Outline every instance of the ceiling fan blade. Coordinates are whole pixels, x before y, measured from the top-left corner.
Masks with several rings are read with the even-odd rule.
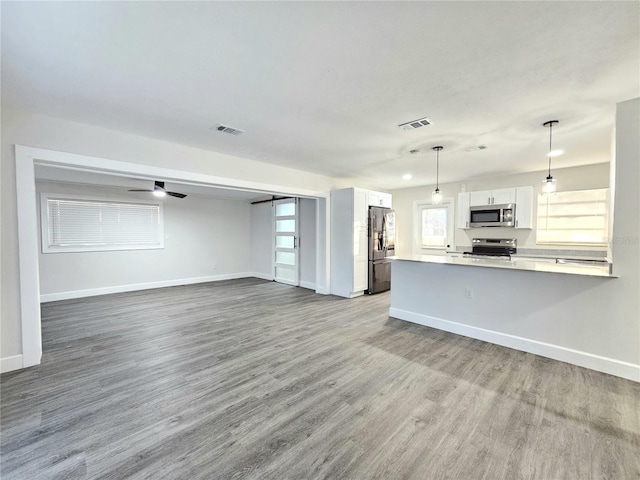
[[[165,182],[161,181],[154,181],[154,187],[152,190],[146,189],[130,189],[129,192],[147,192],[152,193],[156,192],[156,194],[163,192],[170,196],[178,198],[184,198],[188,195],[182,193],[174,192],[170,192],[165,189]]]
[[[184,198],[188,195],[184,194],[175,192],[167,192],[166,191],[167,195],[172,196],[178,198]]]

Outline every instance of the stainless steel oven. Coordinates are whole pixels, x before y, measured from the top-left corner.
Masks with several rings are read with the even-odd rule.
[[[515,204],[511,203],[511,204],[476,206],[470,207],[470,227],[514,227],[515,223]]]

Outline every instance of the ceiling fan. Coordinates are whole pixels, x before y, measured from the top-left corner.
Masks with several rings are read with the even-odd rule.
[[[180,193],[167,191],[165,188],[165,182],[155,181],[154,183],[154,187],[152,190],[146,189],[131,189],[127,191],[134,192],[149,192],[158,197],[163,197],[167,195],[179,198],[184,198],[188,195]]]

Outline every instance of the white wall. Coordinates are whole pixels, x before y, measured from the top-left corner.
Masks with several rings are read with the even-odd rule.
[[[251,241],[250,245],[251,251],[251,270],[255,276],[269,280],[273,280],[273,241],[272,237],[273,233],[272,203],[269,202],[255,204],[250,206],[250,229]]]
[[[0,156],[2,184],[1,199],[1,276],[2,290],[0,300],[1,308],[0,329],[2,333],[0,341],[0,358],[20,355],[22,341],[19,282],[17,220],[14,144],[73,153],[152,166],[253,181],[323,192],[330,191],[335,182],[328,177],[186,146],[46,116],[2,105],[1,119],[2,133]]]
[[[316,201],[312,199],[301,198],[299,201],[299,210],[300,214],[299,219],[300,224],[299,231],[300,286],[316,290],[316,284]]]
[[[94,252],[61,253],[39,254],[41,297],[43,301],[105,293],[125,286],[129,289],[185,281],[203,281],[246,276],[250,273],[249,216],[249,201],[244,201],[190,196],[182,199],[168,197],[162,200],[164,207],[164,227],[165,245],[164,249]],[[38,193],[56,193],[92,196],[133,201],[141,195],[126,195],[111,188],[47,182],[36,182]]]
[[[431,199],[431,193],[436,187],[432,186],[416,187],[391,191],[393,198],[393,206],[396,213],[396,226],[397,238],[396,251],[399,256],[412,255],[413,202]],[[537,196],[540,192],[541,181],[547,176],[547,171],[522,174],[474,179],[467,181],[440,185],[441,190],[446,198],[453,197],[457,213],[457,195],[465,184],[466,192],[523,186],[534,186],[534,223],[537,215]],[[558,181],[558,191],[603,188],[609,187],[610,166],[608,157],[601,164],[553,170],[552,174]],[[490,228],[465,230],[455,228],[455,247],[459,249],[471,246],[471,239],[475,237],[492,238],[517,238],[519,248],[557,249],[557,246],[536,245],[536,237],[535,228],[531,230],[508,228]],[[587,247],[570,247],[574,249],[591,249]]]
[[[539,354],[640,381],[640,216],[638,212],[640,179],[640,144],[637,139],[640,128],[640,98],[618,104],[616,123],[616,143],[612,184],[615,203],[612,245],[614,274],[620,278],[604,278],[447,265],[426,264],[406,261],[395,263],[392,269],[392,316]],[[465,287],[473,290],[473,299],[465,298]],[[496,304],[496,292],[499,292],[500,303]]]

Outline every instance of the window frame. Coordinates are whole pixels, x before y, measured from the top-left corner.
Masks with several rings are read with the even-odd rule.
[[[40,230],[41,254],[116,251],[145,250],[153,250],[164,249],[164,213],[163,202],[159,201],[153,201],[135,200],[113,197],[106,197],[79,195],[60,193],[46,193],[40,193]],[[158,207],[158,240],[157,244],[111,244],[78,246],[78,245],[61,246],[49,245],[49,227],[48,200],[62,200],[131,205],[149,205]]]
[[[413,201],[413,253],[418,255],[445,252],[451,250],[455,250],[455,203],[453,198],[444,198],[440,204],[434,204],[429,200]],[[426,247],[422,245],[422,211],[425,209],[435,209],[438,208],[446,208],[447,212],[447,228],[446,226],[447,240],[444,246],[440,247]]]

